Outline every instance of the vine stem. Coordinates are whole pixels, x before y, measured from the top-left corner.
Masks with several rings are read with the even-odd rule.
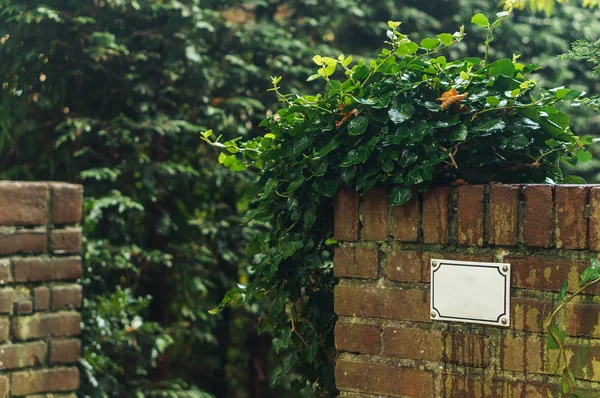
[[[570,390],[571,393],[575,393],[575,387],[568,372],[567,365],[567,360],[566,351],[563,343],[559,337],[554,331],[551,326],[554,325],[554,320],[560,311],[569,303],[576,297],[586,289],[595,284],[600,282],[600,277],[586,283],[582,286],[576,291],[572,294],[555,309],[546,322],[544,326],[552,336],[557,343],[558,346],[561,353],[562,361],[561,372],[564,376],[565,370],[567,371],[566,377],[568,381]]]

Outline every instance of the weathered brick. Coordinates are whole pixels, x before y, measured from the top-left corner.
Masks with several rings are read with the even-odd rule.
[[[575,303],[573,304],[568,304],[565,308],[563,319],[563,328],[569,336],[583,336],[587,337],[600,338],[600,305],[594,304]]]
[[[30,259],[22,258],[13,260],[15,281],[20,282],[38,282],[58,280],[75,280],[81,277],[82,273],[82,268],[81,259],[77,258],[51,259],[40,259],[42,258]]]
[[[61,183],[51,183],[50,186],[52,194],[51,204],[52,203],[51,223],[56,224],[71,224],[79,222],[82,218],[83,200],[83,187],[80,185]]]
[[[0,342],[3,342],[7,340],[9,335],[9,328],[10,330],[9,323],[9,318],[7,317],[0,317]]]
[[[403,368],[385,364],[351,362],[347,361],[338,361],[336,365],[335,374],[337,385],[340,390],[362,392],[374,394],[381,394],[396,397],[429,398],[433,397],[433,377],[431,373],[419,369]]]
[[[589,187],[570,185],[572,186],[556,186],[555,191],[556,221],[556,247],[568,249],[584,249],[588,247],[588,222],[586,216],[586,208],[588,200]]]
[[[457,217],[458,221],[457,230],[457,243],[465,245],[476,246],[482,246],[484,242],[484,197],[485,187],[476,185],[462,185],[457,188],[457,195],[458,199],[457,210]]]
[[[15,304],[15,309],[14,313],[20,315],[25,315],[33,313],[33,300],[29,299],[19,299]]]
[[[45,225],[47,214],[47,199],[48,189],[45,184],[37,183],[8,182],[4,181],[0,183],[0,225],[10,226],[15,225]]]
[[[349,277],[370,279],[376,279],[378,276],[378,251],[374,249],[348,248],[336,248],[334,252],[334,273],[336,277]]]
[[[76,228],[69,228],[67,229],[53,230],[51,233],[51,248],[52,252],[57,253],[73,253],[77,254],[81,252],[81,230]]]
[[[383,327],[383,354],[410,359],[434,361],[478,367],[488,366],[490,357],[488,340],[486,336],[452,333],[408,327]]]
[[[362,208],[362,239],[374,241],[383,241],[387,239],[388,235],[388,204],[386,192],[380,189],[374,188],[364,194]]]
[[[7,259],[0,259],[0,286],[1,286],[13,281],[11,269],[11,264],[9,260]]]
[[[561,259],[534,257],[508,256],[503,259],[504,261],[511,264],[512,282],[512,287],[548,291],[559,291],[565,280],[569,280],[569,291],[572,291],[578,287],[579,276],[588,265],[588,261],[573,259]],[[600,286],[595,286],[588,291],[596,294],[600,294]]]
[[[530,298],[513,297],[511,300],[511,327],[516,330],[530,331],[533,332],[543,332],[542,322],[551,314],[553,308],[552,302],[547,300],[541,300]]]
[[[81,307],[82,299],[82,285],[70,284],[72,285],[67,285],[53,286],[51,289],[51,310],[70,309],[77,309]]]
[[[516,246],[518,238],[518,227],[519,185],[508,185],[492,184],[490,187],[490,196],[489,219],[488,225],[489,229],[489,243],[493,245],[506,246]]]
[[[0,313],[4,313],[4,314],[12,312],[13,301],[14,302],[15,293],[14,289],[8,287],[0,289]]]
[[[442,381],[443,379],[441,398],[545,398],[562,396],[557,386],[550,386],[545,383],[523,382],[499,380],[489,380],[470,375],[442,374]]]
[[[500,357],[501,368],[505,370],[517,372],[540,373],[554,373],[547,370],[549,369],[545,343],[538,335],[532,335],[527,337],[503,337],[502,342]]]
[[[344,351],[371,354],[378,354],[380,349],[380,338],[381,326],[373,324],[353,323],[341,321],[340,319],[336,325],[335,330],[335,345],[337,350],[341,352]]]
[[[600,381],[600,348],[596,342],[585,341],[581,340],[578,344],[569,344],[567,347],[567,358],[569,358],[569,369],[572,370],[576,378],[586,380],[598,382]]]
[[[79,372],[77,368],[54,368],[42,370],[34,370],[15,372],[12,374],[11,389],[11,394],[15,396],[40,393],[49,392],[64,392],[77,390],[79,387]]]
[[[12,334],[14,339],[19,340],[27,340],[35,338],[60,337],[74,336],[80,334],[80,329],[81,315],[76,312],[61,312],[57,313],[37,313],[31,316],[23,316],[12,318]]]
[[[80,340],[76,339],[67,339],[63,340],[52,340],[50,343],[50,363],[55,364],[65,364],[76,363],[80,357],[81,351],[81,347]]]
[[[493,258],[492,255],[479,255],[464,253],[443,253],[427,252],[406,251],[392,252],[388,253],[386,269],[387,279],[394,281],[407,282],[415,282],[430,283],[430,260],[434,258],[461,261],[487,262],[491,262]]]
[[[549,185],[528,185],[524,187],[524,198],[525,204],[523,226],[523,236],[525,245],[536,247],[552,247],[554,225],[553,220],[554,217],[553,212],[554,205],[553,200],[553,187]]]
[[[589,231],[589,243],[590,249],[596,251],[600,251],[600,187],[593,187],[590,191],[590,203],[589,210],[590,208]]]
[[[4,345],[0,346],[0,371],[43,365],[46,361],[48,349],[45,342],[31,342],[33,343],[20,344]]]
[[[413,194],[412,198],[406,203],[400,206],[392,207],[393,220],[394,236],[396,240],[408,242],[416,242],[419,238],[419,202],[417,194]]]
[[[340,316],[380,318],[422,322],[431,322],[429,315],[429,293],[424,291],[349,286],[343,285],[339,285],[335,287],[335,295],[334,302],[335,312]]]
[[[45,252],[47,243],[46,232],[44,229],[36,229],[34,230],[21,230],[6,234],[0,234],[0,255],[6,255],[18,253],[30,254],[43,253]]]
[[[10,385],[8,377],[4,376],[0,376],[0,398],[8,398],[9,396],[10,389]]]
[[[339,241],[357,241],[359,237],[359,197],[357,192],[348,189],[344,189],[337,192],[334,199],[334,238]]]
[[[49,309],[50,301],[50,291],[48,287],[44,286],[39,286],[34,289],[34,303],[35,311],[43,311]]]
[[[424,192],[423,197],[422,224],[424,242],[433,244],[438,243],[447,243],[448,239],[448,218],[449,196],[449,187],[443,186],[437,186]]]

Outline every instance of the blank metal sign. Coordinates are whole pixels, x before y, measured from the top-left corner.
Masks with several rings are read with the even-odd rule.
[[[431,259],[431,311],[430,316],[432,320],[451,321],[492,325],[506,327],[510,326],[510,264],[500,263],[472,262],[437,259]]]

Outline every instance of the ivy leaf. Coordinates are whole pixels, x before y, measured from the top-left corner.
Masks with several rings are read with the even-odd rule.
[[[309,363],[312,363],[314,361],[316,354],[318,350],[318,345],[316,341],[312,341],[307,347],[307,349],[306,358]]]
[[[412,196],[412,189],[405,187],[393,187],[388,194],[388,198],[389,202],[392,206],[399,206],[409,201]]]
[[[437,36],[442,43],[446,46],[448,46],[453,43],[454,38],[455,37],[451,34],[448,33],[438,34]]]
[[[438,47],[440,43],[440,39],[436,38],[426,38],[421,41],[421,46],[426,49],[428,50],[432,50]]]
[[[408,120],[412,117],[415,112],[415,108],[411,105],[407,103],[400,104],[396,103],[389,109],[388,114],[391,121],[395,124],[399,124],[404,122]]]
[[[503,75],[507,76],[512,77],[516,69],[514,64],[511,59],[505,58],[497,61],[491,64],[489,68],[490,75],[495,76]]]
[[[466,125],[461,124],[454,130],[450,134],[448,138],[449,141],[453,142],[460,141],[464,141],[467,139],[468,135],[468,129]]]
[[[557,296],[557,301],[562,301],[564,298],[567,291],[569,285],[569,281],[567,280],[565,280],[562,285]]]
[[[333,137],[331,141],[323,147],[317,152],[315,154],[313,157],[314,161],[322,158],[329,154],[332,151],[336,149],[340,146],[342,142],[341,138],[341,134],[337,134],[337,135]]]
[[[472,17],[471,23],[476,24],[481,27],[487,28],[490,25],[489,20],[484,14],[480,13],[477,14]]]
[[[368,126],[368,119],[364,116],[358,116],[350,121],[348,125],[348,134],[354,136],[363,134],[366,130]]]
[[[590,264],[583,272],[580,276],[580,285],[583,285],[593,280],[600,278],[600,260],[594,258],[590,259]]]
[[[566,177],[564,181],[567,184],[587,184],[587,181],[581,177],[579,176],[574,175],[570,175]]]
[[[591,153],[589,151],[585,150],[581,150],[575,153],[576,156],[578,161],[583,163],[592,161],[593,157]]]
[[[502,132],[506,128],[506,123],[499,119],[494,119],[483,123],[477,126],[474,131],[477,136],[481,137],[490,135],[496,133]]]

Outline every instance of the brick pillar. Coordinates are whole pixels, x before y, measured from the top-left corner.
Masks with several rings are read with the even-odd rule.
[[[80,333],[81,316],[79,312],[82,302],[82,287],[76,282],[82,276],[81,249],[81,230],[78,224],[82,216],[82,186],[60,183],[38,183],[0,182],[0,398],[28,396],[42,397],[59,396],[51,393],[60,393],[62,397],[74,397],[79,385],[79,371],[75,365],[80,357],[81,345],[77,337]]]
[[[540,324],[554,308],[556,295],[564,280],[569,280],[571,292],[578,286],[578,276],[600,249],[600,188],[589,186],[511,185],[494,184],[433,188],[399,208],[390,209],[384,192],[377,190],[358,200],[353,192],[340,191],[335,200],[336,238],[341,242],[334,255],[334,274],[341,279],[335,290],[335,310],[339,318],[335,330],[335,342],[338,355],[336,366],[336,383],[342,397],[488,398],[511,397],[541,398],[561,396],[561,379],[557,376],[555,352],[547,350],[547,337]],[[512,268],[511,311],[510,328],[447,322],[431,322],[429,314],[430,258],[455,260],[510,263]],[[585,398],[600,395],[600,292],[599,285],[567,307],[562,317],[567,333],[566,344],[572,368]]]

